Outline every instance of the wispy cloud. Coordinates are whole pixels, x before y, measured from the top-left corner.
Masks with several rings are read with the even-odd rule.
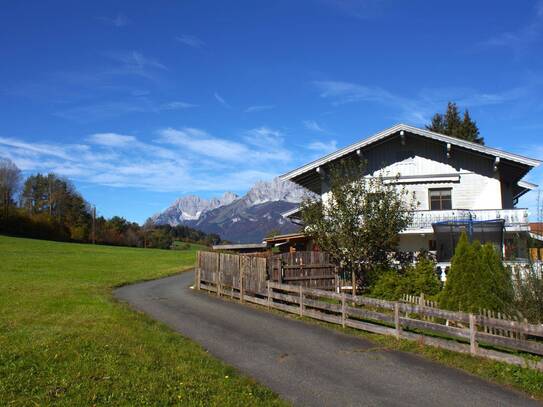
[[[325,131],[316,121],[312,120],[306,120],[302,122],[304,123],[303,124],[306,129],[317,132],[325,132]]]
[[[54,172],[80,182],[104,186],[137,188],[153,191],[171,191],[180,192],[233,189],[238,190],[248,188],[257,180],[268,179],[285,170],[291,157],[283,145],[283,136],[279,131],[265,127],[248,130],[238,137],[238,141],[214,136],[201,129],[193,128],[168,128],[159,131],[157,140],[144,141],[136,136],[112,132],[91,134],[80,144],[36,143],[14,138],[0,137],[0,156],[10,157],[22,170],[29,172]]]
[[[205,45],[204,41],[197,37],[192,35],[182,35],[177,37],[176,36],[176,40],[181,43],[187,46],[194,48],[203,48]]]
[[[245,108],[245,113],[250,113],[257,112],[274,109],[276,107],[273,105],[256,105],[252,106],[249,106],[246,110]]]
[[[122,14],[118,14],[114,17],[99,17],[99,21],[100,20],[106,24],[119,28],[128,25],[130,21]]]
[[[111,52],[104,53],[105,55],[115,62],[119,63],[115,73],[130,74],[140,76],[147,78],[153,78],[152,72],[159,70],[160,71],[169,69],[164,64],[153,58],[145,56],[140,52],[132,50],[133,51]]]
[[[88,140],[92,143],[99,145],[107,146],[112,147],[124,147],[138,141],[134,136],[123,135],[115,133],[97,133],[89,136]]]
[[[180,101],[174,101],[163,104],[160,106],[161,110],[179,110],[191,108],[196,107],[198,107],[198,105]]]
[[[320,0],[318,1],[334,9],[347,16],[364,20],[375,17],[381,13],[388,2],[384,0]]]
[[[83,123],[89,123],[100,120],[140,113],[158,113],[166,111],[181,110],[197,107],[197,105],[179,101],[174,101],[159,103],[145,96],[141,97],[134,97],[116,101],[109,101],[91,104],[86,104],[57,110],[54,114],[59,117]]]
[[[224,107],[230,109],[231,107],[225,100],[218,92],[215,92],[214,94],[214,98]]]
[[[352,103],[370,103],[384,105],[394,108],[398,112],[395,119],[410,122],[414,124],[423,124],[428,122],[432,114],[442,109],[448,101],[455,100],[461,107],[472,108],[480,106],[496,105],[521,99],[527,95],[532,87],[527,85],[520,86],[496,93],[486,92],[468,88],[445,88],[423,89],[414,95],[406,96],[398,94],[377,86],[369,86],[341,81],[317,81],[313,83],[320,92],[320,97],[329,100],[335,106]]]
[[[487,39],[478,44],[481,46],[486,47],[502,47],[511,49],[518,56],[526,52],[529,47],[543,40],[543,1],[541,0],[534,5],[534,13],[532,19],[521,26],[518,30],[502,32]]]
[[[74,102],[93,100],[106,99],[121,95],[144,96],[151,94],[147,86],[159,87],[161,76],[168,71],[167,67],[159,61],[134,50],[128,51],[102,52],[94,65],[77,70],[67,70],[48,72],[32,80],[15,82],[3,90],[10,95],[45,101],[49,104],[61,104],[64,108]],[[141,78],[146,81],[138,80]]]
[[[336,140],[331,140],[327,142],[319,141],[314,141],[308,144],[307,148],[313,151],[317,152],[321,154],[327,154],[331,152],[335,151],[338,149]]]

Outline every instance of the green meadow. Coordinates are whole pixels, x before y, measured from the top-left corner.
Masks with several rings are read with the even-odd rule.
[[[169,275],[193,267],[197,246],[192,245],[184,250],[162,250],[99,246],[34,240],[0,236],[0,405],[18,406],[47,405],[125,405],[129,406],[164,405],[283,405],[272,392],[210,356],[200,346],[140,313],[135,312],[112,297],[112,288],[123,284]]]

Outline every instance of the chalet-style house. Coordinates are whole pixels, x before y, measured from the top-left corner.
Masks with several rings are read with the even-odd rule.
[[[528,258],[527,241],[530,231],[527,209],[515,208],[519,197],[538,186],[522,180],[525,175],[540,164],[538,160],[402,124],[398,124],[377,134],[332,153],[282,175],[281,179],[294,182],[316,193],[325,202],[329,193],[326,174],[328,165],[347,156],[366,160],[369,177],[381,174],[391,176],[391,181],[405,186],[407,190],[414,193],[418,206],[411,225],[401,233],[400,250],[416,252],[423,250],[434,252],[441,267],[447,266],[452,256],[457,239],[462,231],[466,231],[474,239],[493,242],[503,252],[505,260],[520,260]],[[283,215],[295,220],[298,214],[297,209]]]

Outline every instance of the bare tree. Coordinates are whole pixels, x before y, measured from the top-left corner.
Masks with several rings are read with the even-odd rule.
[[[15,196],[19,190],[22,178],[21,170],[8,158],[0,158],[0,190],[2,214],[6,219],[9,215],[9,209],[15,202]]]

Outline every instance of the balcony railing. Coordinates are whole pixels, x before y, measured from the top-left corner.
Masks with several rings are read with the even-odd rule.
[[[405,231],[414,231],[426,229],[432,229],[432,224],[438,222],[446,221],[465,220],[471,219],[475,221],[484,221],[488,220],[501,219],[505,220],[505,227],[510,228],[523,230],[524,229],[528,230],[529,224],[527,209],[499,209],[477,210],[456,209],[454,210],[428,211],[415,211],[412,223]]]

